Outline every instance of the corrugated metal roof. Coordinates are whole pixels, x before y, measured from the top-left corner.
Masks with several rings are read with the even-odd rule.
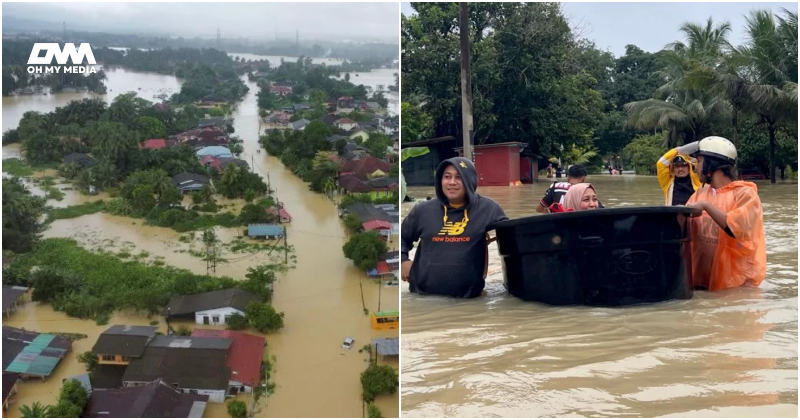
[[[232,153],[228,148],[221,146],[210,146],[200,149],[196,154],[199,156],[205,156],[209,155],[219,157],[233,157]]]
[[[393,338],[380,338],[372,340],[372,344],[376,347],[377,351],[380,356],[394,356],[399,355],[399,337]]]
[[[278,236],[282,237],[284,232],[282,226],[275,224],[249,224],[248,227],[248,236]]]

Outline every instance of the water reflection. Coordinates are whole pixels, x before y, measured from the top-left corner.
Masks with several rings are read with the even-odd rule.
[[[557,307],[522,301],[507,294],[502,284],[502,266],[494,243],[490,248],[490,265],[485,296],[469,301],[409,294],[406,285],[401,292],[404,315],[402,349],[402,412],[404,416],[525,416],[660,416],[671,415],[710,416],[797,416],[797,183],[758,184],[764,208],[768,255],[768,277],[759,289],[743,288],[714,293],[700,291],[690,300],[617,308]],[[628,177],[592,176],[590,181],[597,186],[598,197],[607,207],[659,205],[664,199],[654,177]],[[548,185],[543,182],[535,186],[479,188],[479,192],[496,200],[511,218],[531,215]],[[410,187],[409,195],[415,197],[435,196],[433,188]],[[407,214],[412,205],[405,203],[402,214]]]

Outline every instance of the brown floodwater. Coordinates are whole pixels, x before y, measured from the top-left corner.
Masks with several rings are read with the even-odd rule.
[[[371,281],[341,253],[347,238],[334,203],[323,196],[310,191],[305,183],[284,167],[277,158],[257,153],[259,126],[256,101],[257,85],[247,82],[251,90],[234,112],[236,134],[244,140],[245,158],[266,181],[268,173],[270,183],[293,218],[287,233],[288,244],[294,247],[294,268],[278,275],[273,305],[285,314],[285,328],[276,333],[267,334],[267,354],[276,358],[273,380],[278,386],[275,394],[258,404],[255,417],[360,417],[362,412],[360,374],[367,366],[366,355],[357,351],[373,338],[398,336],[398,331],[373,331],[362,309],[362,288],[364,305],[370,311],[383,310],[399,310],[399,288],[383,287]],[[44,237],[72,237],[86,248],[123,251],[135,256],[147,251],[146,261],[160,261],[201,274],[206,274],[205,263],[189,250],[200,250],[198,242],[170,229],[144,225],[142,220],[99,213],[52,222]],[[21,386],[19,396],[7,415],[19,417],[18,406],[36,401],[54,405],[62,378],[84,372],[83,366],[75,361],[75,355],[91,348],[99,335],[107,326],[97,326],[94,321],[71,318],[44,305],[28,302],[19,311],[4,319],[2,324],[40,331],[81,332],[90,336],[76,342],[73,351],[46,382],[30,381]],[[218,263],[215,275],[243,278],[248,268],[275,261],[283,261],[283,256],[263,252],[226,254],[227,262]],[[7,120],[32,109],[48,112],[69,101],[48,104],[37,99],[26,102],[21,96],[17,101],[3,101],[3,127],[7,127]],[[109,86],[123,86],[119,90],[134,90],[152,75],[119,70],[109,73]],[[397,417],[399,413],[398,394],[378,398],[376,403],[386,417]],[[146,324],[151,321],[142,314],[121,312],[114,314],[109,324]],[[228,243],[242,234],[243,228],[216,228],[220,242]],[[98,199],[67,190],[64,202],[75,204]],[[228,417],[224,404],[209,404],[205,417]],[[341,350],[341,343],[347,335],[356,339],[354,350]],[[3,147],[3,158],[19,156],[18,145]],[[240,208],[242,200],[218,200],[230,210]],[[131,76],[127,85],[112,78]],[[155,317],[161,327],[165,329],[163,318]],[[397,359],[386,361],[398,368]],[[249,404],[248,396],[239,396]],[[397,247],[396,237],[391,245]]]
[[[490,245],[490,264],[485,295],[469,301],[410,294],[406,282],[400,287],[403,311],[401,397],[401,414],[410,417],[510,417],[603,416],[636,417],[674,416],[679,417],[796,417],[798,396],[797,356],[798,342],[798,268],[797,183],[757,183],[763,204],[768,258],[767,278],[759,288],[742,288],[715,293],[696,291],[692,300],[616,308],[560,307],[521,301],[505,292],[501,262],[495,244]],[[655,177],[593,175],[589,177],[605,207],[661,205],[664,199]],[[479,188],[478,192],[497,201],[512,219],[531,215],[549,183],[535,185]],[[418,200],[436,196],[432,187],[410,187],[408,194]],[[403,218],[414,204],[403,203]]]

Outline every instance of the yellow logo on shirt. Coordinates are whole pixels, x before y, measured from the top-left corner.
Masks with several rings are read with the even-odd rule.
[[[461,221],[459,222],[448,222],[444,224],[438,235],[458,236],[464,233],[466,227],[469,221]]]
[[[467,165],[462,161],[460,162],[459,163],[459,164],[461,167],[466,169],[467,167]]]

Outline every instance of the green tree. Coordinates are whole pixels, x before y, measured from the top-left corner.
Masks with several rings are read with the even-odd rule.
[[[68,402],[80,408],[81,410],[85,407],[89,400],[88,392],[79,381],[73,379],[64,382],[60,391],[59,398],[59,402]]]
[[[141,135],[145,139],[164,138],[166,135],[166,128],[163,122],[156,118],[148,116],[139,116],[134,123],[134,127]]]
[[[344,224],[348,231],[352,234],[357,234],[362,228],[362,223],[359,217],[352,213],[348,213],[344,220]]]
[[[246,306],[245,314],[251,327],[262,333],[266,333],[279,330],[284,327],[284,313],[282,312],[278,313],[269,303],[264,303],[252,302]]]
[[[84,364],[88,372],[92,372],[97,367],[98,363],[98,356],[94,354],[90,351],[86,351],[79,354],[77,357],[78,362]]]
[[[229,316],[227,320],[227,324],[229,329],[234,330],[242,330],[247,328],[248,324],[247,318],[240,314],[236,313]]]
[[[233,418],[247,418],[247,413],[246,404],[242,401],[235,400],[227,402],[227,410],[229,414]]]
[[[378,395],[390,395],[396,393],[399,383],[398,373],[391,366],[385,365],[379,365],[373,363],[361,374],[362,394],[363,400],[368,403],[373,402]]]
[[[3,178],[2,199],[3,248],[19,253],[29,251],[38,240],[43,229],[40,217],[44,214],[45,200],[39,197],[33,196],[18,177],[12,178]]]
[[[649,175],[655,174],[657,160],[668,150],[663,145],[663,136],[657,134],[647,136],[639,135],[623,149],[623,156],[626,162],[629,162],[634,167],[635,173]]]
[[[387,252],[387,246],[376,231],[370,231],[353,235],[343,247],[344,255],[353,261],[356,266],[364,270],[375,268],[379,256]]]
[[[431,136],[433,129],[433,121],[431,116],[417,107],[407,102],[401,103],[401,131],[403,135],[403,140],[408,143],[426,139]]]
[[[79,418],[84,410],[80,407],[67,401],[61,400],[55,405],[49,408],[47,412],[47,418]]]

